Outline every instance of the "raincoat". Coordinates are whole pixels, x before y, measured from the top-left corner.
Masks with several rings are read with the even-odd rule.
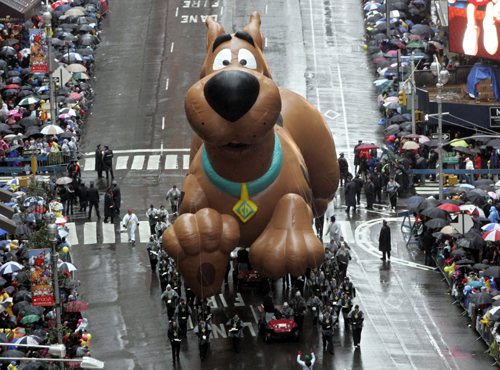
[[[493,205],[490,209],[490,213],[488,217],[491,223],[498,223],[497,217],[498,218],[500,217],[498,212],[496,208]]]
[[[129,239],[133,242],[135,242],[135,233],[136,229],[139,224],[137,217],[134,213],[129,214],[127,213],[124,217],[122,221],[123,227],[126,227]]]

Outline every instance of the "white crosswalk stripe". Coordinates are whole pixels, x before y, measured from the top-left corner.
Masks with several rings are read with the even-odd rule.
[[[165,161],[165,169],[167,170],[174,169],[178,169],[178,159],[177,155],[167,155]]]
[[[104,223],[102,224],[103,244],[111,244],[115,243],[115,225],[110,223]]]
[[[149,170],[155,170],[159,168],[160,156],[161,155],[151,155],[149,158],[147,168]]]
[[[144,155],[139,155],[134,157],[131,169],[134,170],[140,170],[143,168],[145,157]]]
[[[84,223],[84,244],[96,244],[97,242],[97,236],[96,223],[94,222]]]
[[[185,170],[189,169],[189,155],[173,154],[164,155],[158,154],[145,155],[143,154],[136,155],[123,155],[117,156],[113,164],[114,166],[114,170],[158,170],[163,168],[165,170],[179,170],[181,166],[179,166],[179,159],[183,160],[182,161],[182,169]],[[80,161],[83,171],[95,171],[95,160],[93,156]]]
[[[115,169],[118,170],[120,170],[127,169],[127,165],[129,158],[129,156],[119,156],[116,161],[116,165]]]
[[[84,245],[101,244],[128,243],[128,235],[125,229],[120,224],[105,223],[102,221],[97,222],[87,222],[83,224],[76,224],[73,222],[66,223],[69,233],[68,240],[73,247],[79,245],[82,239]],[[135,233],[136,241],[144,244],[148,242],[151,235],[148,221],[140,221]],[[78,232],[83,232],[83,237],[78,238]],[[102,231],[102,240],[101,237],[101,229]]]

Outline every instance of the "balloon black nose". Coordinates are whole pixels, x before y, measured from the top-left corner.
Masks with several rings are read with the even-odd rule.
[[[249,111],[255,102],[259,94],[260,86],[258,79],[252,75],[242,71],[233,70],[221,72],[212,77],[206,84],[204,88],[205,97],[210,106],[223,118],[231,122],[235,122]]]

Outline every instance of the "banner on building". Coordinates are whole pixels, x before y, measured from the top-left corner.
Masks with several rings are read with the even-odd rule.
[[[46,31],[43,29],[29,29],[29,36],[31,55],[30,57],[31,73],[48,73],[48,63],[47,56]]]
[[[32,287],[32,302],[33,306],[54,306],[54,298],[52,280],[50,254],[50,249],[35,249],[33,250],[29,250],[29,259]]]

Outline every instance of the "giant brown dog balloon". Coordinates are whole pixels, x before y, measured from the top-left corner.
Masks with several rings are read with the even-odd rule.
[[[277,87],[262,53],[264,40],[260,30],[260,15],[254,11],[248,25],[234,34],[227,34],[221,25],[215,22],[211,17],[207,18],[207,55],[201,71],[201,79],[190,88],[185,99],[185,110],[190,124],[195,132],[191,147],[191,164],[182,189],[179,219],[163,235],[163,247],[177,262],[182,275],[192,290],[199,296],[207,297],[217,293],[222,283],[231,252],[237,247],[250,247],[249,257],[253,268],[263,271],[271,278],[277,279],[288,273],[297,276],[302,275],[307,267],[318,267],[324,260],[324,248],[312,229],[312,218],[324,213],[338,186],[339,173],[334,141],[324,118],[308,101],[293,92]]]

